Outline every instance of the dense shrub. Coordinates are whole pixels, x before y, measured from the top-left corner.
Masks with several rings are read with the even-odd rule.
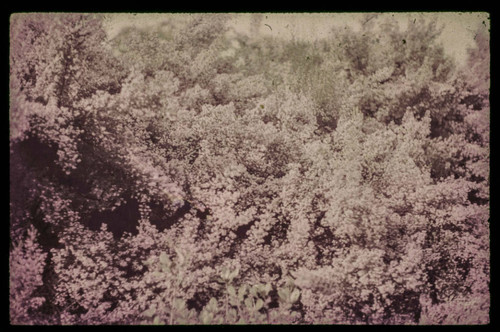
[[[316,43],[258,36],[227,32],[227,15],[173,16],[154,28],[126,28],[110,41],[106,35],[102,15],[66,14],[16,14],[11,17],[10,126],[10,231],[10,315],[12,324],[484,324],[489,323],[489,35],[479,28],[476,47],[470,50],[466,70],[456,65],[436,40],[441,31],[434,21],[414,20],[403,31],[396,21],[373,16],[360,32],[340,28]]]

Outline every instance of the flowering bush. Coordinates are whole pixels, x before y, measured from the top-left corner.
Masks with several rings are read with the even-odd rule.
[[[403,31],[395,20],[369,16],[359,32],[343,28],[314,43],[259,36],[256,17],[251,37],[229,30],[226,15],[172,16],[158,26],[124,29],[110,40],[105,31],[106,16],[78,14],[16,14],[11,17],[10,172],[11,183],[10,312],[12,324],[79,324],[488,324],[489,316],[489,36],[480,31],[466,70],[458,67],[437,42],[441,29],[427,20],[410,21]]]

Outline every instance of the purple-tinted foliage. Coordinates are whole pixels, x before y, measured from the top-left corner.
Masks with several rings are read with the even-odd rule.
[[[376,16],[358,32],[344,28],[314,43],[241,35],[226,28],[227,15],[191,15],[182,20],[172,16],[158,26],[125,29],[108,41],[102,15],[68,14],[16,14],[11,17],[10,128],[10,315],[12,324],[96,325],[101,324],[484,324],[489,323],[489,34],[480,31],[465,69],[458,68],[437,42],[441,29],[432,22],[415,20],[402,30],[395,20],[380,21]],[[256,15],[251,24],[262,22]]]

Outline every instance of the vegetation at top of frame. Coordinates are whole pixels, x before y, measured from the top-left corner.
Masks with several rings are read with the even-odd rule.
[[[258,36],[258,15],[253,21],[254,34],[244,35],[231,30],[227,14],[188,15],[181,24],[169,15],[158,25],[148,28],[129,27],[109,40],[101,16],[81,14],[15,14],[10,21],[10,318],[12,324],[484,324],[489,323],[489,34],[480,28],[464,68],[455,64],[437,40],[443,28],[425,19],[410,21],[404,30],[395,20],[375,16],[357,32],[348,28],[332,30],[328,37],[313,42]]]

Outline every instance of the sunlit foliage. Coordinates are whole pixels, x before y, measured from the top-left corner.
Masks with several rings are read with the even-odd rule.
[[[427,20],[409,21],[404,29],[396,21],[373,16],[357,33],[349,28],[333,30],[327,38],[313,42],[264,37],[257,34],[241,35],[228,29],[228,15],[186,15],[183,20],[168,17],[158,26],[147,28],[125,28],[111,40],[106,36],[102,15],[68,14],[16,14],[11,17],[10,90],[10,317],[13,324],[481,324],[489,323],[489,34],[480,30],[465,69],[455,64],[437,40],[442,28]]]

